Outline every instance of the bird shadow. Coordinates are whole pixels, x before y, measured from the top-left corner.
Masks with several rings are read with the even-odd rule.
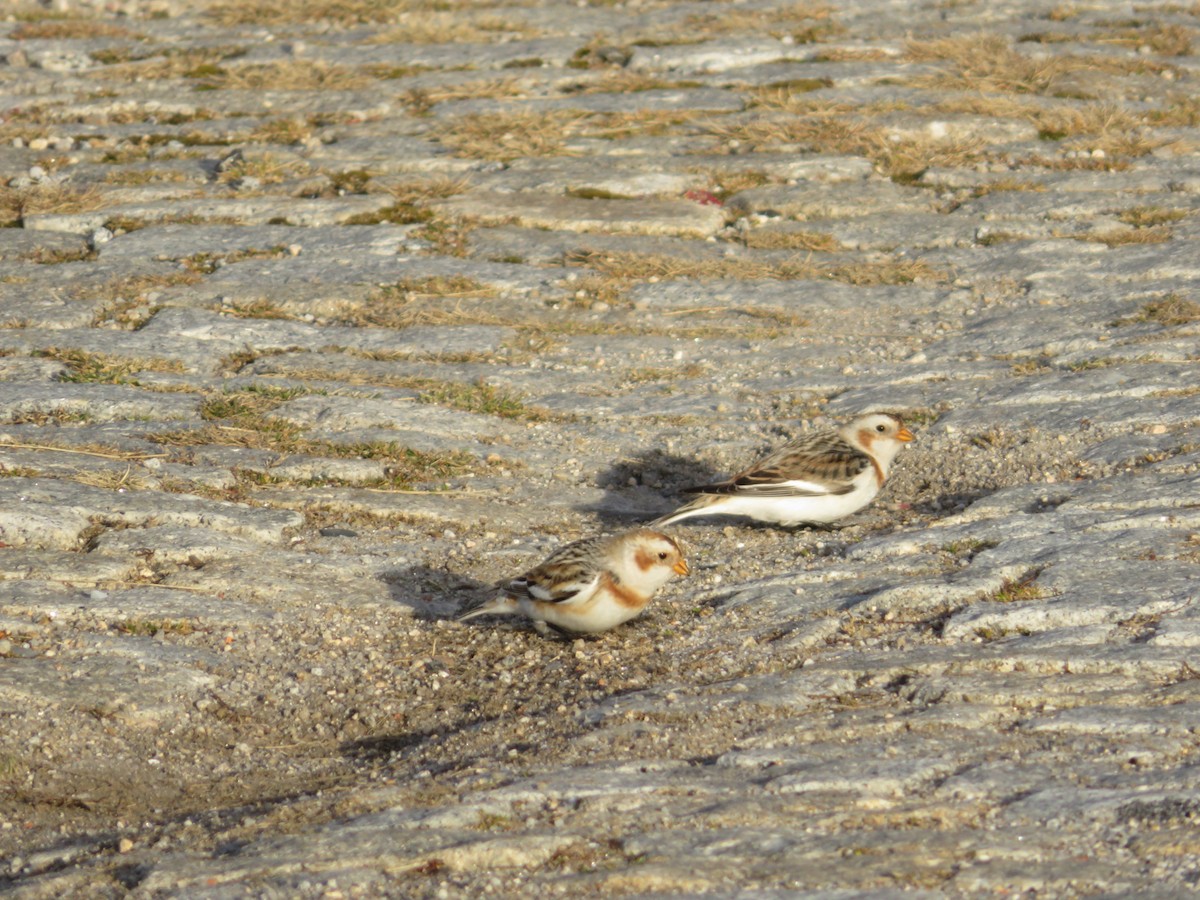
[[[486,599],[497,589],[495,584],[478,580],[450,570],[421,565],[394,568],[381,572],[377,577],[387,585],[392,600],[411,609],[415,618],[426,620],[438,620],[450,618]]]
[[[651,449],[618,461],[599,473],[596,479],[597,486],[606,492],[598,503],[582,507],[582,511],[591,513],[609,526],[629,526],[667,514],[683,503],[686,495],[680,495],[681,489],[691,486],[712,483],[728,476],[698,459]]]
[[[975,489],[949,492],[942,492],[929,496],[918,497],[908,502],[907,507],[910,513],[935,519],[940,519],[964,510],[976,502],[993,494],[996,490],[982,489]]]
[[[383,571],[377,578],[388,585],[392,601],[411,608],[415,619],[427,621],[454,619],[495,596],[500,589],[500,585],[494,582],[485,582],[448,570],[419,565]],[[533,624],[523,616],[507,617],[506,627],[513,630],[535,631]],[[552,626],[540,638],[572,640],[594,636],[563,632]]]
[[[427,729],[406,732],[400,731],[390,733],[370,735],[343,742],[339,748],[346,757],[365,761],[385,759],[409,749],[422,745],[428,741],[446,737],[466,728],[478,727],[492,720],[464,707],[461,711],[468,717],[464,720]]]

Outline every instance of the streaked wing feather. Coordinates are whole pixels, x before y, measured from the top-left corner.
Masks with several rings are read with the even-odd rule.
[[[581,593],[593,588],[601,574],[598,562],[601,558],[597,549],[606,539],[598,537],[574,542],[560,548],[538,566],[508,583],[504,589],[513,596],[524,597],[540,601],[560,603],[569,601]]]
[[[761,480],[746,479],[717,486],[717,490],[709,492],[748,495],[759,497],[814,497],[849,493],[854,487],[852,482],[821,484],[810,481],[781,481],[766,472]]]
[[[758,496],[816,496],[829,494],[842,495],[854,490],[853,479],[871,466],[871,459],[835,433],[816,433],[790,442],[724,482],[690,489],[691,493],[746,493]]]
[[[526,578],[528,595],[537,600],[558,603],[567,602],[593,587],[600,576],[600,571],[580,569],[564,578],[557,575],[549,575],[541,580]]]

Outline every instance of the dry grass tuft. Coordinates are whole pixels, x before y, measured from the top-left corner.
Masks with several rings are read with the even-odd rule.
[[[689,125],[699,117],[699,113],[683,110],[636,110],[638,111],[589,114],[578,126],[577,132],[580,137],[608,140],[620,140],[632,137],[660,136],[677,132],[681,126]]]
[[[983,599],[994,602],[1003,603],[1023,602],[1033,600],[1044,599],[1050,595],[1047,591],[1036,584],[1036,580],[1040,572],[1036,570],[1018,579],[1006,580],[999,589]]]
[[[1064,145],[1066,149],[1100,150],[1110,157],[1135,157],[1145,155],[1164,142],[1148,134],[1150,115],[1139,116],[1120,106],[1104,102],[1079,105],[1062,105],[1050,107],[1020,97],[988,93],[951,98],[937,103],[938,111],[949,114],[971,114],[1028,121],[1036,126],[1043,141],[1062,141],[1075,138]]]
[[[681,25],[680,31],[697,41],[708,40],[724,36],[747,34],[766,34],[777,39],[790,38],[797,44],[821,42],[842,33],[846,29],[833,19],[833,6],[817,3],[798,2],[776,8],[762,9],[744,9],[725,7],[718,10],[688,16]]]
[[[531,39],[542,35],[542,30],[525,19],[512,20],[486,10],[515,5],[491,0],[296,0],[267,0],[250,4],[232,0],[220,0],[208,8],[207,15],[223,25],[255,25],[284,26],[304,22],[330,22],[347,27],[359,25],[392,25],[397,26],[370,39],[374,43],[420,43],[490,42],[499,39]]]
[[[268,90],[324,91],[337,90],[357,90],[373,84],[376,80],[361,70],[332,65],[319,61],[281,61],[267,64],[240,65],[231,67],[217,66],[210,72],[194,73],[192,77],[201,77],[204,86],[211,89],[261,91]]]
[[[514,76],[479,80],[446,85],[439,87],[427,87],[410,89],[403,95],[404,101],[414,115],[425,115],[438,103],[470,99],[516,99],[528,95],[528,86],[525,80]]]
[[[925,169],[934,166],[961,167],[982,159],[985,145],[978,139],[896,140],[883,129],[844,106],[812,102],[800,95],[765,92],[757,95],[752,102],[756,108],[775,110],[786,115],[760,117],[736,123],[710,122],[704,126],[705,131],[727,143],[753,150],[783,144],[798,144],[815,152],[861,156],[871,160],[885,175],[902,182],[914,181]]]
[[[557,88],[561,93],[574,96],[602,93],[617,93],[628,94],[654,90],[680,90],[701,87],[701,82],[667,80],[658,75],[621,69],[603,69],[580,80]]]
[[[985,157],[985,142],[976,138],[954,138],[893,141],[885,136],[873,136],[866,154],[885,175],[900,183],[914,183],[923,172],[932,167],[963,168]]]
[[[223,70],[219,67],[222,62],[245,55],[245,48],[234,46],[196,49],[169,49],[162,53],[140,58],[124,54],[97,52],[92,54],[93,58],[106,67],[95,72],[95,77],[113,81],[154,81],[183,78],[200,79],[219,77]]]
[[[441,219],[427,205],[429,201],[450,197],[466,190],[466,183],[460,180],[442,178],[401,183],[388,188],[395,200],[394,204],[383,209],[350,217],[344,224],[351,225],[361,225],[386,223],[401,224],[425,223],[433,231],[455,227],[462,228],[462,224]],[[423,233],[416,235],[432,240],[429,235]]]
[[[72,214],[100,209],[105,203],[104,192],[92,185],[80,188],[56,184],[44,184],[22,188],[0,187],[0,227],[19,227],[26,216],[42,214]]]
[[[1129,159],[1108,156],[1096,157],[1085,155],[1071,157],[1059,156],[1046,156],[1038,154],[1033,154],[1020,158],[1018,164],[1023,168],[1038,168],[1054,171],[1125,171],[1133,166]]]
[[[143,326],[159,308],[148,301],[148,295],[173,286],[195,284],[203,279],[197,272],[185,270],[165,275],[139,275],[118,277],[99,285],[80,289],[75,295],[78,299],[90,299],[103,301],[93,318],[92,327],[113,326],[127,330],[136,330]]]
[[[161,184],[172,183],[179,184],[192,181],[192,177],[186,173],[172,170],[142,169],[114,169],[106,172],[102,179],[105,184],[117,186],[141,186],[151,184]]]
[[[142,275],[120,276],[95,287],[82,290],[77,294],[80,298],[97,299],[112,301],[118,301],[143,297],[150,292],[157,291],[173,286],[197,283],[202,280],[196,271],[180,271],[165,275]]]
[[[236,318],[275,320],[291,320],[295,318],[278,304],[267,298],[258,298],[253,300],[235,302],[229,305],[220,307],[222,312]]]
[[[1193,30],[1179,24],[1157,25],[1146,27],[1129,28],[1099,33],[1092,37],[1099,42],[1137,49],[1146,48],[1155,54],[1163,56],[1187,56],[1193,53]]]
[[[1028,94],[1049,94],[1063,76],[1079,67],[1067,57],[1059,56],[1040,58],[1029,57],[1015,51],[1005,38],[997,35],[979,34],[926,41],[910,41],[906,49],[907,59],[917,62],[947,64],[935,74],[917,81],[932,87],[977,91]]]
[[[62,382],[77,383],[136,384],[135,373],[145,371],[170,372],[183,372],[183,365],[179,361],[154,358],[130,358],[91,353],[76,349],[50,347],[35,353],[40,357],[54,359],[67,364],[71,370],[59,377]]]
[[[68,249],[51,249],[44,247],[37,247],[31,252],[23,255],[22,258],[40,265],[53,265],[94,259],[97,255],[95,251],[85,246]]]
[[[465,14],[462,10],[425,9],[416,14],[400,14],[398,26],[372,38],[371,43],[443,44],[452,43],[487,43],[502,38],[508,40],[529,40],[542,36],[544,31],[527,21],[519,21],[496,15],[477,15],[478,9]]]
[[[385,463],[385,478],[369,486],[380,489],[407,490],[418,484],[478,471],[482,468],[474,456],[461,451],[432,453],[415,450],[393,442],[376,441],[342,444],[305,438],[301,429],[275,419],[269,419],[257,427],[245,428],[215,424],[194,430],[146,434],[147,439],[166,446],[181,449],[200,446],[228,446],[265,450],[285,456],[299,455],[332,458],[368,459]],[[251,498],[251,488],[291,483],[261,473],[245,472],[233,495],[221,495],[220,499],[243,501]],[[180,484],[178,489],[190,492],[202,492],[197,486]],[[335,480],[322,480],[324,484],[337,484]]]
[[[435,254],[463,258],[468,255],[470,234],[472,229],[471,223],[465,217],[446,217],[434,216],[421,227],[412,231],[409,236],[415,240],[429,241]]]
[[[65,17],[23,22],[7,34],[10,40],[64,40],[110,38],[129,40],[145,40],[144,36],[125,28],[98,19],[88,18]]]
[[[1165,100],[1160,108],[1148,112],[1146,117],[1148,122],[1154,125],[1168,127],[1194,127],[1200,125],[1200,98],[1190,94],[1172,96]]]
[[[459,117],[440,125],[433,130],[432,137],[455,151],[457,155],[472,158],[506,161],[520,158],[560,155],[564,153],[565,132],[585,117],[578,113],[559,111],[550,111],[545,113],[524,112],[500,114],[475,114]]]
[[[85,409],[74,409],[67,406],[55,406],[47,409],[24,409],[13,413],[5,419],[4,424],[14,425],[59,426],[87,423],[92,420],[92,414]]]
[[[199,252],[178,261],[189,271],[200,274],[211,274],[223,266],[249,259],[259,259],[266,258],[279,259],[288,255],[288,248],[283,245],[276,245],[268,249],[250,248],[222,253]]]
[[[755,249],[779,250],[783,249],[828,252],[834,252],[842,248],[840,243],[830,235],[817,232],[765,230],[753,230],[746,233],[745,240],[746,246]]]
[[[306,389],[297,387],[283,388],[257,385],[209,396],[202,404],[200,414],[205,421],[226,421],[232,425],[251,427],[260,424],[265,415],[287,401],[308,393]]]
[[[493,386],[481,380],[471,384],[447,382],[436,384],[421,393],[419,397],[420,402],[441,405],[473,413],[530,421],[547,421],[552,417],[546,410],[525,405],[520,395],[503,388]]]
[[[299,22],[317,22],[326,21],[345,26],[392,23],[405,19],[411,14],[418,13],[423,17],[439,13],[446,15],[457,13],[461,17],[469,17],[472,12],[502,5],[498,0],[263,0],[250,4],[235,0],[219,0],[208,7],[206,15],[223,25],[287,25]]]
[[[209,423],[202,428],[145,435],[148,439],[164,445],[181,448],[207,445],[234,446],[267,450],[282,454],[381,460],[387,464],[387,480],[379,486],[401,489],[415,482],[453,476],[478,469],[478,462],[470,455],[462,452],[424,453],[391,442],[377,441],[342,444],[306,438],[301,426],[270,416],[271,412],[286,401],[307,393],[305,389],[256,385],[244,389],[212,395],[205,399],[201,409],[202,418]],[[493,403],[513,403],[501,390],[490,396]],[[266,485],[274,482],[268,477],[254,482]],[[476,404],[486,406],[487,399],[475,399]],[[516,408],[505,406],[511,413]]]
[[[1136,206],[1121,211],[1116,217],[1123,223],[1139,228],[1150,227],[1164,225],[1179,221],[1188,216],[1190,212],[1186,210],[1151,206]]]
[[[1101,150],[1106,156],[1127,157],[1145,156],[1164,142],[1149,135],[1142,120],[1125,109],[1108,103],[1098,103],[1076,108],[1063,108],[1047,112],[1037,122],[1041,134],[1044,138],[1056,140],[1073,137],[1078,139],[1067,143],[1068,149]]]
[[[905,284],[920,281],[943,281],[948,277],[920,260],[893,258],[845,263],[819,262],[797,257],[781,261],[739,258],[694,259],[630,252],[579,251],[568,255],[566,264],[583,266],[596,270],[607,277],[627,282],[693,278],[703,280],[722,279],[835,280],[858,285]]]
[[[172,446],[193,446],[211,444],[273,450],[282,453],[305,453],[306,440],[302,436],[303,429],[298,425],[270,416],[270,412],[286,401],[307,392],[299,388],[283,389],[253,387],[243,390],[219,393],[206,397],[201,406],[201,418],[209,424],[202,428],[146,436],[149,440]]]
[[[221,184],[232,184],[248,178],[255,179],[263,184],[276,184],[306,175],[312,170],[310,164],[304,160],[269,152],[258,152],[251,154],[247,154],[224,168],[218,176],[217,181]]]
[[[949,115],[973,115],[1030,121],[1040,125],[1047,114],[1046,104],[1027,96],[993,93],[973,93],[967,94],[951,95],[938,100],[931,108],[939,113]]]
[[[687,172],[703,176],[704,182],[712,185],[714,193],[721,197],[730,197],[742,191],[784,180],[774,178],[766,173],[758,170],[717,170],[707,167],[689,167]]]
[[[247,140],[251,142],[288,145],[302,143],[312,137],[314,130],[310,123],[299,119],[289,117],[273,119],[263,123],[248,133]]]
[[[466,299],[484,299],[494,296],[495,290],[464,276],[434,276],[420,279],[409,279],[383,287],[342,319],[346,324],[400,329],[420,325],[504,324],[500,319],[475,307],[466,310],[461,303]]]
[[[1045,192],[1048,188],[1043,184],[1015,178],[1004,177],[975,186],[970,191],[971,197],[976,198],[999,192]]]
[[[425,179],[391,185],[388,189],[398,203],[415,206],[434,199],[444,199],[465,192],[470,184],[464,179],[441,178]]]
[[[1153,227],[1134,228],[1127,230],[1107,232],[1091,232],[1075,236],[1079,240],[1106,244],[1110,248],[1124,245],[1161,243],[1170,240],[1172,236],[1171,230],[1164,226],[1151,226]]]
[[[598,274],[560,281],[557,286],[567,289],[568,294],[566,302],[568,306],[581,309],[627,308],[630,304],[625,297],[625,292],[632,282],[629,278],[607,274]]]
[[[693,122],[699,114],[691,111],[647,110],[590,114],[564,110],[548,110],[536,112],[526,111],[503,114],[472,114],[453,119],[435,128],[432,137],[455,150],[457,155],[470,158],[505,161],[521,158],[567,155],[566,142],[572,138],[619,140],[635,136],[661,136]]]
[[[1200,322],[1200,303],[1187,299],[1176,293],[1170,293],[1159,299],[1148,302],[1134,315],[1119,321],[1114,324],[1137,323],[1152,323],[1170,326],[1186,325]]]
[[[915,62],[943,64],[933,74],[912,79],[910,83],[917,87],[989,93],[1007,93],[1052,96],[1060,94],[1078,96],[1078,89],[1066,84],[1068,76],[1086,74],[1126,75],[1160,73],[1167,68],[1143,57],[1131,58],[1099,55],[1079,56],[1060,54],[1042,56],[1026,55],[1015,50],[1005,37],[985,33],[924,41],[910,41],[906,49],[906,57]]]
[[[125,488],[140,489],[147,487],[147,480],[141,472],[136,471],[131,464],[127,464],[124,470],[106,469],[76,470],[70,477],[75,482],[108,490],[117,490]]]
[[[894,59],[895,55],[887,50],[881,48],[863,47],[847,47],[833,47],[821,51],[813,56],[813,62],[871,62],[886,61]]]

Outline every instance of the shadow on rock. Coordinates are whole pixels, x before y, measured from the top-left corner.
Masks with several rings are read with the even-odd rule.
[[[389,586],[391,597],[395,602],[412,608],[415,618],[431,620],[451,618],[490,597],[496,590],[495,584],[483,582],[445,569],[439,569],[419,565],[410,567],[400,567],[384,572],[378,577]]]
[[[649,450],[617,462],[597,475],[597,485],[607,493],[597,505],[583,508],[611,527],[631,527],[669,513],[686,501],[687,496],[679,493],[682,488],[711,483],[727,477],[728,473],[717,472],[710,466],[692,457],[686,457],[655,450]]]
[[[387,758],[430,741],[449,736],[464,730],[485,724],[495,718],[480,715],[476,704],[468,703],[460,710],[466,717],[453,723],[428,729],[367,736],[342,743],[339,748],[346,757],[361,760],[378,760]],[[449,762],[445,768],[452,768]]]
[[[985,489],[979,489],[935,494],[931,496],[921,496],[914,500],[907,502],[906,507],[909,512],[923,517],[942,518],[961,512],[976,502],[995,493],[995,490]]]

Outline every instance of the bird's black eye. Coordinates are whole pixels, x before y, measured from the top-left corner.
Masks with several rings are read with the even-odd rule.
[[[881,424],[877,425],[876,430],[881,433],[885,431],[886,430],[886,426],[884,424]]]
[[[658,554],[658,559],[663,560],[667,559],[668,555],[668,553],[664,551],[663,551]]]

